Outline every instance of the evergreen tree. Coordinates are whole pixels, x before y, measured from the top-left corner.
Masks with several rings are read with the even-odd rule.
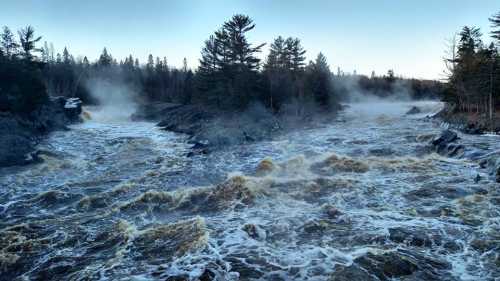
[[[325,56],[320,52],[315,60],[315,61],[310,63],[308,67],[308,88],[312,96],[318,105],[319,105],[324,109],[328,109],[334,101],[330,100],[333,93],[332,87],[331,74],[330,69]]]
[[[41,40],[42,36],[36,37],[35,36],[35,31],[33,27],[29,26],[27,26],[19,31],[18,33],[21,47],[22,51],[22,57],[28,61],[32,61],[34,57],[33,52],[37,52],[41,50],[36,48],[36,43]]]
[[[106,48],[104,48],[102,54],[101,54],[97,63],[99,66],[108,67],[112,65],[113,63],[113,57],[108,52]]]
[[[4,26],[3,29],[0,40],[1,46],[0,50],[1,49],[3,53],[6,57],[10,57],[16,54],[17,53],[17,49],[19,46],[16,42],[13,34],[10,29],[6,26]]]
[[[492,33],[491,31],[492,36],[496,41],[497,39],[497,43],[500,44],[500,12],[498,12],[490,18],[489,19],[490,23],[491,21]]]

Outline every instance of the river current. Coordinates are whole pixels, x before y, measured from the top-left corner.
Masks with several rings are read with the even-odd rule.
[[[352,104],[334,120],[284,134],[271,140],[232,147],[206,155],[187,156],[190,147],[185,136],[164,131],[147,122],[132,122],[99,118],[103,113],[91,112],[92,119],[53,134],[39,145],[44,162],[24,167],[0,169],[0,280],[500,280],[500,188],[472,156],[500,150],[500,136],[460,136],[465,149],[459,157],[449,158],[431,151],[425,146],[445,128],[436,120],[426,117],[438,112],[442,104],[435,102],[389,103]],[[423,110],[421,114],[404,115],[414,104]]]

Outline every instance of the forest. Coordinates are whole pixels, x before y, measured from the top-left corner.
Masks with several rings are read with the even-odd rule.
[[[291,109],[299,115],[307,110],[324,111],[336,111],[339,107],[339,102],[346,100],[354,84],[357,90],[384,97],[392,95],[403,85],[413,98],[439,97],[444,90],[443,83],[436,81],[429,81],[397,77],[391,69],[386,75],[376,76],[374,72],[370,77],[353,73],[345,73],[339,69],[335,75],[331,70],[326,57],[320,52],[313,61],[306,62],[306,51],[298,38],[278,36],[269,46],[269,52],[263,61],[258,57],[266,43],[250,43],[247,34],[255,28],[255,23],[247,15],[235,15],[210,36],[203,44],[198,68],[194,71],[188,67],[186,57],[181,68],[170,66],[166,57],[154,56],[150,54],[146,62],[142,63],[131,55],[118,61],[105,47],[97,60],[92,62],[85,56],[73,56],[66,46],[61,52],[56,52],[52,43],[42,42],[42,37],[36,35],[33,27],[29,26],[19,31],[17,38],[8,27],[4,27],[1,35],[0,64],[0,74],[8,79],[1,79],[1,110],[20,113],[29,111],[52,96],[78,97],[86,104],[98,103],[90,93],[88,83],[94,79],[101,79],[110,83],[125,85],[137,93],[135,98],[141,103],[160,102],[200,105],[209,109],[232,112],[242,110],[254,103],[260,103],[276,114]]]
[[[448,84],[446,92],[445,99],[448,103],[455,105],[458,112],[481,114],[487,115],[490,120],[493,118],[495,113],[500,105],[500,55],[497,48],[500,44],[500,12],[489,18],[492,27],[491,37],[492,41],[488,44],[482,41],[483,34],[478,27],[470,26],[464,26],[459,33],[454,36],[451,40],[445,61],[448,77]]]

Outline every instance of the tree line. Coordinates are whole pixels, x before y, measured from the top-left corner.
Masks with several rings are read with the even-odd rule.
[[[325,56],[320,52],[313,61],[306,62],[306,51],[298,38],[278,36],[269,46],[269,52],[264,60],[259,59],[264,43],[255,44],[249,41],[248,33],[255,29],[255,24],[249,16],[237,14],[227,21],[204,42],[198,68],[194,71],[188,68],[186,58],[182,67],[178,68],[169,65],[166,57],[161,58],[150,55],[145,63],[141,63],[131,55],[118,61],[105,47],[97,60],[90,63],[87,57],[74,57],[66,47],[60,52],[55,51],[53,45],[46,42],[39,49],[36,45],[40,43],[41,37],[35,37],[33,27],[27,27],[19,31],[17,40],[8,27],[3,28],[0,45],[0,70],[2,74],[13,76],[8,85],[0,87],[0,99],[11,101],[3,104],[0,110],[8,111],[10,107],[25,108],[27,100],[33,104],[47,98],[47,93],[51,96],[79,97],[86,103],[96,103],[89,90],[88,82],[96,78],[129,86],[138,93],[137,98],[144,102],[168,102],[186,104],[193,104],[224,111],[235,111],[242,110],[254,103],[261,103],[273,112],[278,113],[290,110],[297,114],[305,113],[309,110],[329,111],[339,109],[339,102],[348,94],[349,88],[341,86],[352,80],[356,80],[362,90],[381,96],[387,96],[395,91],[395,85],[402,81],[409,84],[416,96],[422,97],[441,89],[439,82],[403,79],[395,76],[392,70],[382,77],[374,76],[346,75],[338,71],[336,75],[332,73]],[[35,79],[37,83],[25,83],[26,79]],[[31,75],[21,74],[29,70]],[[26,101],[16,103],[17,99]]]
[[[447,101],[456,105],[458,111],[472,113],[487,114],[491,120],[500,105],[500,57],[498,49],[500,45],[500,11],[489,19],[492,27],[491,36],[492,41],[487,45],[482,39],[482,33],[479,28],[472,26],[464,26],[458,34],[451,40],[448,52],[448,56],[445,61],[448,72],[448,86],[446,98]]]

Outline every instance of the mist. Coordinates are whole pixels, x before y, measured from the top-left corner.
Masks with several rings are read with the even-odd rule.
[[[91,118],[96,121],[103,122],[125,122],[130,121],[130,116],[137,110],[137,103],[134,101],[137,96],[137,91],[124,83],[100,78],[92,78],[87,81],[85,85],[91,96],[96,100],[98,105],[90,109],[91,113]]]

